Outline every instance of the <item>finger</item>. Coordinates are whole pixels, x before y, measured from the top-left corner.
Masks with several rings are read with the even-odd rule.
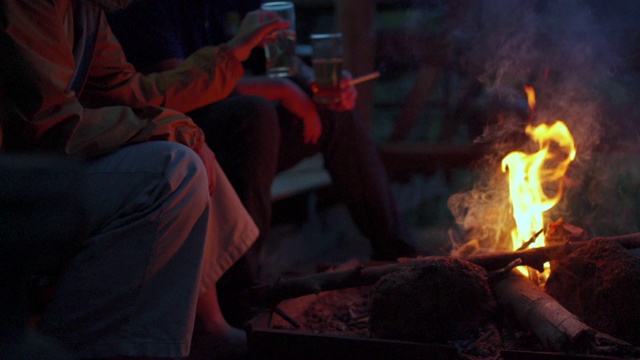
[[[257,18],[260,23],[262,23],[268,20],[268,13],[265,11],[258,11],[257,14]],[[249,19],[249,16],[253,15],[252,13],[248,13],[245,19]]]
[[[260,24],[260,28],[256,31],[260,34],[262,32],[263,36],[273,31],[284,29],[288,28],[290,25],[290,21],[279,18],[274,18],[266,21]]]
[[[259,10],[257,11],[258,15],[258,19],[262,22],[266,22],[275,19],[280,19],[279,15],[276,13],[272,11],[264,10]]]
[[[349,111],[354,109],[356,100],[353,96],[345,95],[343,95],[340,100],[340,101],[330,104],[329,105],[329,109],[333,111]]]
[[[309,133],[305,135],[305,144],[316,144],[319,137],[319,136],[312,133]]]
[[[253,19],[257,19],[258,24],[263,24],[271,22],[275,20],[284,20],[277,13],[270,11],[262,10],[258,10],[253,14],[250,13],[244,18],[248,20]]]
[[[352,77],[350,76],[345,76],[343,75],[341,79],[340,85],[341,89],[346,89],[350,87],[353,87],[350,83],[352,79]]]
[[[312,133],[311,135],[310,133],[306,142],[307,144],[311,143],[312,144],[316,144],[319,138],[319,134]]]
[[[267,41],[268,36],[275,31],[288,28],[290,22],[283,20],[278,19],[274,19],[264,24],[259,25],[260,27],[254,30],[253,34],[250,37],[256,46],[264,47]]]
[[[322,131],[322,127],[320,122],[318,122],[310,126],[306,127],[305,128],[305,143],[307,144],[309,143],[316,144],[318,141]]]
[[[344,92],[342,95],[342,99],[344,103],[354,102],[357,97],[356,94],[358,94],[354,91],[350,91],[348,92]]]
[[[252,36],[253,39],[260,39],[256,43],[257,46],[259,44],[263,46],[268,36],[276,31],[288,28],[290,23],[287,21],[275,19],[261,27],[256,30]]]

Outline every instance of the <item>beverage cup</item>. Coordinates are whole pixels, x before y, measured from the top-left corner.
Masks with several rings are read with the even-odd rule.
[[[276,31],[269,35],[265,39],[266,74],[270,77],[286,77],[294,75],[298,72],[296,57],[296,47],[297,41],[295,27],[295,10],[293,2],[281,2],[266,2],[261,5],[261,10],[271,12],[284,19],[290,22],[289,28]]]
[[[327,34],[311,34],[312,58],[312,65],[315,77],[315,80],[312,86],[314,91],[314,101],[320,104],[327,104],[340,101],[343,64],[343,54],[342,33],[329,33]]]

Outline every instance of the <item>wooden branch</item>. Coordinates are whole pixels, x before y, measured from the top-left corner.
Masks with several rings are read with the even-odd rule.
[[[568,242],[564,244],[523,250],[512,252],[497,252],[474,256],[464,259],[483,267],[488,271],[503,268],[516,259],[521,258],[522,264],[534,268],[539,271],[544,271],[543,264],[548,261],[561,258],[566,256],[578,249],[586,245],[591,241],[602,241],[604,240],[613,241],[628,249],[640,248],[640,233],[636,233],[621,236],[607,237],[599,237],[586,241]]]
[[[405,264],[395,263],[390,265],[385,265],[366,267],[362,266],[349,270],[322,273],[306,276],[281,280],[272,285],[264,285],[253,287],[250,291],[249,298],[253,305],[261,305],[273,306],[283,300],[310,294],[317,294],[324,291],[371,285],[375,284],[381,277],[400,268]]]
[[[274,284],[260,285],[249,289],[246,295],[252,305],[257,306],[274,306],[283,300],[310,294],[317,294],[324,291],[372,285],[385,275],[404,267],[410,267],[431,257],[424,257],[378,266],[361,266],[349,270],[321,273],[300,277],[280,280]],[[543,271],[543,264],[548,261],[561,258],[586,245],[589,241],[580,241],[557,245],[512,252],[499,252],[469,257],[464,259],[485,268],[489,272],[505,268],[520,258],[521,264]],[[617,242],[628,249],[640,248],[640,233],[628,235],[593,239],[590,241],[608,240]]]
[[[584,354],[630,355],[638,353],[638,349],[626,342],[591,328],[563,307],[542,289],[524,277],[512,271],[493,284],[493,290],[499,304],[514,314],[518,319],[522,326],[535,333],[547,349],[564,352]]]

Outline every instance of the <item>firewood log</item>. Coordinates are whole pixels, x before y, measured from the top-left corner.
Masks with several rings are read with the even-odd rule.
[[[246,295],[253,306],[264,306],[271,307],[283,300],[310,294],[317,294],[324,291],[371,285],[375,284],[381,277],[402,267],[412,266],[429,257],[421,258],[404,259],[400,262],[374,266],[361,266],[350,270],[329,272],[309,275],[295,278],[281,279],[274,284],[267,284],[259,285],[248,290]],[[499,252],[467,257],[466,260],[481,266],[489,272],[496,271],[510,266],[514,261],[521,260],[521,264],[543,271],[543,264],[550,260],[561,258],[586,245],[588,241],[579,241],[558,245],[524,250],[513,252]],[[636,233],[622,236],[595,238],[589,241],[607,240],[618,242],[628,249],[640,248],[640,233]]]
[[[546,348],[550,350],[580,354],[618,355],[627,356],[632,355],[637,356],[640,350],[628,343],[592,328],[587,325],[561,305],[541,288],[517,273],[512,271],[495,282],[492,287],[499,305],[515,315],[523,327],[535,333]]]

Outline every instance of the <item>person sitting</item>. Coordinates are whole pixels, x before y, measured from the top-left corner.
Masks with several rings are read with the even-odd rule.
[[[18,103],[2,126],[2,152],[8,154],[56,155],[82,162],[82,181],[76,190],[86,206],[83,218],[84,236],[78,239],[76,251],[67,258],[56,280],[53,297],[44,310],[38,329],[63,344],[73,358],[182,357],[188,356],[195,318],[200,319],[208,332],[210,341],[218,352],[246,353],[245,333],[228,325],[220,311],[215,284],[237,259],[241,257],[257,238],[258,230],[231,187],[214,154],[204,141],[204,134],[189,117],[171,108],[193,109],[208,101],[213,102],[226,97],[243,71],[241,63],[266,34],[288,25],[277,19],[259,22],[257,12],[247,14],[236,37],[219,46],[203,48],[191,55],[176,70],[145,76],[126,61],[121,47],[107,24],[105,12],[128,5],[129,0],[56,0],[4,0],[0,34],[3,44],[11,44],[13,51],[3,52],[3,57],[18,57],[24,61],[37,91],[28,101]],[[203,97],[201,86],[214,89],[207,98]],[[39,204],[45,222],[48,204]],[[2,84],[4,96],[12,84]]]
[[[341,101],[329,107],[314,103],[309,83],[314,75],[311,69],[303,64],[299,76],[292,78],[273,78],[245,75],[236,84],[234,94],[261,96],[277,104],[278,120],[260,118],[238,125],[236,130],[228,129],[232,133],[259,126],[261,135],[253,137],[253,141],[269,143],[265,147],[279,150],[276,154],[269,152],[253,159],[238,160],[237,149],[224,140],[230,133],[217,131],[220,126],[214,125],[219,119],[216,104],[205,106],[189,114],[205,131],[208,144],[216,153],[221,166],[229,176],[231,182],[261,230],[260,242],[267,238],[271,214],[271,202],[268,194],[276,172],[264,172],[262,176],[250,178],[241,176],[242,171],[233,168],[243,161],[245,167],[257,167],[264,163],[275,164],[278,172],[288,169],[307,157],[321,153],[339,197],[347,206],[353,219],[360,230],[371,242],[374,260],[390,260],[414,254],[411,237],[398,213],[390,187],[388,176],[367,128],[354,110],[357,92],[353,86],[348,86],[349,77],[344,78]],[[179,66],[187,56],[201,48],[224,42],[237,31],[237,21],[248,11],[259,6],[259,1],[241,1],[221,3],[208,0],[181,1],[177,0],[140,0],[123,10],[109,14],[108,20],[114,32],[121,42],[128,59],[140,69],[150,74]],[[225,26],[227,20],[234,22]],[[254,202],[245,199],[260,199]]]

